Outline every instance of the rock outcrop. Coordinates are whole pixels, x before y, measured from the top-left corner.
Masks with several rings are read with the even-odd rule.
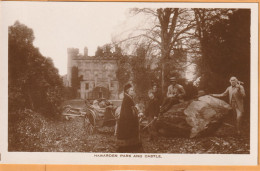
[[[208,95],[206,95],[199,98],[177,104],[173,106],[170,110],[165,113],[157,120],[156,125],[158,129],[159,133],[160,133],[166,136],[191,137],[191,138],[195,137],[211,135],[216,131],[221,124],[224,118],[229,112],[231,106],[224,101],[213,97]]]

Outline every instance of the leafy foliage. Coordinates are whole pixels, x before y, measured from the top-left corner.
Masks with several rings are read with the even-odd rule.
[[[201,47],[203,50],[202,55],[202,59],[201,63],[200,68],[206,71],[201,75],[205,78],[202,79],[202,88],[207,90],[216,92],[217,91],[224,90],[229,84],[228,80],[232,76],[236,76],[240,80],[247,83],[245,86],[246,90],[250,88],[250,10],[246,9],[241,9],[237,10],[234,10],[225,17],[220,18],[214,22],[207,25],[207,36],[202,38],[201,41],[202,42]]]
[[[96,57],[108,57],[114,55],[114,53],[112,53],[112,45],[109,43],[102,46],[103,47],[98,46],[96,51],[95,54]]]
[[[118,68],[116,72],[116,76],[119,82],[119,92],[122,92],[123,90],[124,85],[128,82],[130,78],[131,68],[129,64],[129,58],[126,56],[121,55],[120,57],[119,55],[118,62]]]
[[[200,85],[200,89],[203,89],[207,91],[218,91],[225,88],[229,84],[227,80],[232,76],[236,76],[243,81],[250,82],[250,77],[249,72],[250,66],[250,10],[246,9],[194,9],[194,11],[196,22],[196,32],[195,36],[199,39],[200,45],[200,49],[201,57],[197,64],[198,64],[197,72],[198,71],[202,77]]]
[[[103,56],[104,54],[102,48],[98,46],[96,52],[95,51],[95,56]]]
[[[131,60],[132,72],[133,78],[133,82],[135,86],[135,92],[137,96],[138,101],[144,100],[147,95],[149,88],[151,88],[150,71],[150,67],[149,69],[146,65],[146,50],[143,48],[145,47],[140,46],[136,51],[136,56],[133,56]]]
[[[64,87],[62,92],[64,100],[68,100],[73,99],[76,97],[75,93],[75,89],[74,89],[71,87]]]
[[[80,82],[83,78],[83,76],[82,75],[78,76],[78,67],[74,66],[72,67],[71,78],[71,84],[72,96],[73,98],[77,98],[79,96],[78,91],[79,88],[80,90]]]
[[[178,78],[178,84],[181,79],[181,78],[185,78],[185,73],[186,69],[185,65],[187,65],[186,62],[187,56],[184,49],[180,48],[176,48],[174,49],[175,53],[171,55],[168,59],[165,60],[165,66],[164,72],[165,72],[164,76],[165,84],[166,82],[164,89],[168,90],[167,89],[167,86],[170,84],[169,79],[170,77],[174,77],[173,76]]]
[[[45,112],[45,114],[57,113],[62,99],[62,88],[63,90],[62,80],[59,75],[57,70],[54,66],[53,62],[51,58],[47,58],[41,55],[38,49],[33,46],[34,35],[33,34],[33,30],[22,24],[17,21],[14,25],[9,27],[8,51],[9,55],[8,62],[9,69],[8,82],[8,88],[9,112],[27,108],[37,111]]]

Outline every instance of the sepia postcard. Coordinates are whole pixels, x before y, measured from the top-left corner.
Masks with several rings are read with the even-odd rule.
[[[1,80],[0,127],[0,164],[69,164],[92,165],[239,165],[244,166],[257,165],[258,161],[258,15],[258,3],[207,3],[115,2],[58,2],[0,1],[1,19],[1,49],[0,76]]]

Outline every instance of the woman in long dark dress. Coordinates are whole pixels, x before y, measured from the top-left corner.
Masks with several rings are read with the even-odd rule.
[[[135,112],[135,105],[133,100],[134,90],[131,84],[127,84],[124,88],[124,98],[121,107],[120,115],[118,123],[117,142],[118,148],[118,152],[141,152],[142,147],[139,134],[139,124],[138,119],[137,112]]]

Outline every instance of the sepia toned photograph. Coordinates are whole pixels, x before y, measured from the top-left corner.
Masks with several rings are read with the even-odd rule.
[[[7,85],[6,100],[8,104],[7,113],[2,113],[5,115],[7,127],[5,131],[6,136],[6,153],[19,155],[28,152],[33,155],[37,152],[48,155],[90,154],[94,160],[120,158],[127,159],[142,158],[160,161],[168,157],[164,155],[181,155],[206,154],[243,156],[257,154],[257,89],[251,87],[257,87],[257,72],[252,72],[253,68],[257,68],[257,49],[252,49],[252,4],[222,4],[194,5],[190,4],[120,3],[64,2],[2,2],[4,27],[0,28],[7,31],[6,58],[8,68],[6,75]]]

